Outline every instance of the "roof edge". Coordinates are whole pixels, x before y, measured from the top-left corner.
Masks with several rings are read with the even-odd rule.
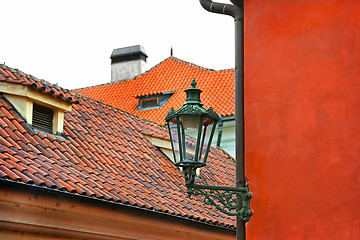
[[[15,80],[10,77],[6,77],[3,79],[1,79],[1,81],[20,85],[26,86],[33,89],[38,92],[43,93],[47,95],[52,95],[52,97],[57,98],[62,100],[60,101],[68,102],[72,104],[77,104],[78,102],[79,101],[75,98],[75,94],[76,93],[71,90],[61,87],[57,84],[53,84],[43,79],[40,79],[30,74],[28,74],[16,68],[13,68],[8,66],[4,64],[0,64],[0,68],[7,70],[13,75],[15,74],[15,77],[20,78]],[[29,82],[29,78],[33,83],[29,83],[23,84],[24,80],[23,77],[27,79]],[[68,94],[69,96],[64,95],[61,93],[56,93],[57,91],[61,91],[65,94]],[[37,86],[39,85],[35,83],[37,82],[44,85],[46,86]]]
[[[141,211],[141,212],[153,215],[154,213],[158,217],[165,217],[176,221],[183,221],[189,224],[189,223],[194,224],[198,224],[203,227],[208,228],[217,228],[218,230],[231,232],[234,233],[236,232],[235,226],[226,225],[222,224],[214,224],[208,221],[204,221],[195,219],[190,217],[186,217],[182,216],[154,210],[140,207],[128,204],[117,202],[109,201],[105,199],[93,198],[85,195],[81,195],[69,192],[62,191],[57,189],[53,189],[42,186],[35,185],[16,181],[8,179],[0,178],[0,184],[8,184],[9,186],[14,185],[20,186],[28,189],[32,191],[33,190],[43,191],[47,193],[59,194],[65,197],[74,197],[78,200],[85,201],[83,200],[102,205],[109,205],[113,208],[114,206],[119,207],[124,207],[128,210],[133,211]]]

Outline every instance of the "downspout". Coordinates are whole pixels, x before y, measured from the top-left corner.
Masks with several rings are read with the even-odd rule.
[[[245,180],[245,165],[244,161],[245,147],[244,120],[244,0],[230,0],[234,5],[229,4],[217,3],[210,0],[200,0],[200,3],[205,10],[215,13],[223,14],[231,16],[234,18],[235,26],[235,120],[236,118],[235,125],[236,159],[236,186],[240,187],[244,187],[246,183]],[[245,222],[239,217],[237,217],[237,229],[236,238],[237,240],[246,239],[245,226]]]
[[[219,147],[220,147],[221,143],[222,134],[223,130],[223,121],[221,117],[220,116],[220,120],[218,122],[218,135],[217,142],[216,146]]]

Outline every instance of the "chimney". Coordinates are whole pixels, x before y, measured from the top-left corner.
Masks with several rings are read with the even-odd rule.
[[[144,48],[140,44],[135,46],[127,47],[122,48],[114,49],[111,55],[111,82],[116,82],[125,80],[132,79],[136,76],[139,75],[145,71],[147,55]]]

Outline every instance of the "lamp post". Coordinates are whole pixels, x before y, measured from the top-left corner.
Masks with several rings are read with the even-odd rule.
[[[205,204],[211,205],[222,212],[231,216],[238,216],[241,220],[245,222],[249,221],[252,214],[250,207],[250,202],[251,194],[247,185],[243,187],[239,187],[200,185],[195,183],[196,169],[205,166],[210,149],[211,143],[219,116],[212,108],[205,109],[200,99],[201,90],[196,88],[196,83],[194,79],[191,83],[192,87],[186,90],[186,101],[181,108],[176,111],[172,108],[165,118],[169,131],[174,158],[175,165],[182,168],[185,179],[185,184],[188,195],[203,196]]]

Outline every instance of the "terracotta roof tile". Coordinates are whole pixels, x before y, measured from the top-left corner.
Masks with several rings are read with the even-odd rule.
[[[0,178],[6,181],[7,179],[86,196],[137,206],[184,217],[231,227],[235,226],[235,219],[224,214],[209,206],[203,204],[203,200],[195,197],[187,198],[183,175],[159,150],[146,139],[145,135],[152,135],[165,139],[169,139],[166,129],[154,123],[144,120],[115,108],[79,95],[77,99],[80,103],[73,106],[72,112],[65,112],[64,133],[62,138],[35,131],[21,119],[15,109],[12,109],[5,97],[0,95],[0,119]],[[233,185],[234,175],[235,169],[233,159],[217,148],[212,148],[209,157],[208,166],[202,169],[200,177],[206,184]],[[0,78],[16,80],[17,76],[9,73],[0,67]],[[23,78],[17,84],[22,84]]]
[[[198,88],[204,91],[201,96],[204,107],[208,108],[211,106],[220,116],[230,116],[235,114],[234,89],[234,70],[232,69],[217,71],[211,69],[207,69],[174,57],[169,57],[148,71],[132,80],[106,84],[75,90],[75,92],[79,93],[128,112],[140,117],[157,123],[161,125],[165,124],[165,117],[171,107],[179,109],[185,101],[185,95],[184,90],[190,87],[191,80],[195,78],[198,84]],[[158,108],[143,110],[138,111],[138,97],[174,92],[170,99],[162,106]]]
[[[56,86],[44,81],[45,80],[40,80],[30,75],[27,75],[19,71],[20,70],[13,69],[3,64],[0,64],[0,81],[20,84],[26,86],[31,86],[34,90],[48,94],[52,96],[60,99],[66,102],[74,103],[78,103],[78,101],[74,94],[68,90],[60,88],[61,87]]]

